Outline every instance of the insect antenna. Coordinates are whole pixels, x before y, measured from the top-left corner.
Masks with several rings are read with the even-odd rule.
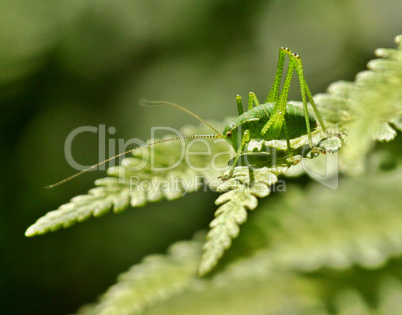
[[[97,164],[91,166],[77,173],[58,182],[47,186],[43,187],[47,189],[53,188],[73,179],[89,171],[116,158],[142,148],[147,148],[154,145],[172,141],[180,140],[185,139],[208,138],[219,138],[219,136],[217,135],[190,135],[192,136],[187,136],[172,138],[165,139],[146,144],[142,145],[126,151],[117,155],[107,159]]]
[[[218,139],[219,138],[223,138],[223,135],[218,131],[211,125],[203,119],[194,113],[187,109],[181,106],[174,103],[163,101],[152,101],[142,100],[141,99],[140,104],[144,106],[168,106],[176,108],[189,114],[206,125],[207,126],[214,132]]]

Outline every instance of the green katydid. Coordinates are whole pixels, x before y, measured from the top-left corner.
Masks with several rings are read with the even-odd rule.
[[[324,151],[313,146],[312,138],[311,134],[317,126],[315,118],[308,113],[307,100],[309,101],[314,111],[323,131],[328,131],[315,104],[311,93],[304,77],[303,68],[300,56],[291,52],[288,48],[281,47],[279,53],[277,73],[272,87],[264,104],[260,104],[255,94],[250,91],[248,102],[248,111],[243,113],[243,104],[240,96],[236,97],[239,115],[236,119],[225,127],[223,132],[223,136],[232,146],[238,152],[232,166],[235,166],[240,155],[244,150],[246,144],[252,139],[261,139],[266,141],[286,139],[289,155],[292,151],[290,144],[290,140],[301,136],[307,133],[310,148],[314,151]],[[303,110],[299,107],[287,103],[289,89],[294,69],[299,77],[303,106]],[[285,80],[284,87],[279,95],[279,90],[286,54],[289,58],[289,65]]]
[[[276,76],[272,87],[264,104],[260,104],[256,96],[253,92],[249,92],[248,103],[248,111],[244,112],[241,96],[236,96],[236,100],[239,116],[230,123],[226,125],[222,133],[219,132],[206,121],[187,109],[175,104],[167,102],[160,102],[142,101],[142,105],[164,105],[173,107],[186,112],[207,125],[215,134],[213,135],[198,135],[179,137],[162,140],[142,145],[119,154],[56,183],[45,188],[52,188],[72,179],[113,159],[142,148],[146,148],[155,145],[166,142],[184,139],[207,138],[221,138],[226,140],[233,148],[236,152],[236,156],[232,165],[231,173],[237,164],[239,156],[244,152],[245,146],[251,140],[255,140],[259,139],[267,141],[274,140],[286,140],[289,155],[293,154],[290,144],[290,140],[301,136],[307,133],[310,148],[314,151],[319,152],[324,152],[324,150],[313,146],[312,137],[311,133],[316,129],[317,125],[316,119],[308,112],[308,102],[310,103],[319,122],[323,131],[327,131],[324,123],[317,109],[310,91],[304,77],[302,62],[299,55],[293,53],[287,48],[282,47],[279,51],[278,66]],[[294,70],[299,78],[303,108],[287,103],[288,93]],[[285,57],[289,56],[289,64],[283,88],[279,94],[279,92],[284,65]]]

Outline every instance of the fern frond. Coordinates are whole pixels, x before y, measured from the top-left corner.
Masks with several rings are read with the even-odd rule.
[[[252,277],[234,280],[225,278],[205,279],[196,278],[196,272],[202,249],[202,243],[196,240],[191,241],[179,242],[171,246],[167,255],[152,255],[147,257],[139,264],[132,267],[125,273],[119,276],[117,283],[110,288],[100,299],[98,303],[84,306],[77,313],[81,315],[138,314],[226,314],[267,313],[267,309],[273,313],[285,314],[290,304],[293,310],[312,314],[317,310],[323,311],[324,307],[319,298],[319,288],[314,281],[308,281],[292,274],[282,274],[278,277],[270,277],[268,282],[265,278]],[[286,295],[286,300],[282,297]]]
[[[43,217],[38,220],[35,224],[28,228],[25,234],[27,236],[31,236],[43,234],[49,231],[55,231],[62,227],[66,228],[78,222],[84,221],[93,216],[97,217],[105,214],[113,208],[115,212],[121,211],[128,207],[129,203],[140,205],[145,203],[145,197],[137,195],[130,194],[129,188],[125,185],[120,184],[117,178],[105,178],[105,179],[95,181],[98,187],[90,190],[88,195],[75,196],[70,203],[63,205],[57,210],[49,212]]]
[[[245,279],[227,282],[219,281],[220,279],[205,281],[200,285],[173,298],[152,306],[143,314],[152,315],[162,315],[166,314],[185,315],[203,315],[207,314],[212,315],[230,314],[232,315],[255,314],[318,314],[322,315],[327,314],[324,303],[320,298],[319,293],[320,287],[313,281],[307,281],[301,277],[282,273],[280,277],[271,277],[269,281],[263,281],[266,279]]]
[[[317,283],[315,278],[298,278],[295,274],[316,274],[317,270],[327,267],[336,271],[350,269],[354,265],[359,265],[368,270],[379,269],[391,258],[400,257],[402,250],[402,236],[400,228],[402,221],[402,212],[399,206],[398,185],[402,178],[402,170],[380,176],[367,176],[363,178],[345,180],[337,194],[323,187],[317,186],[307,191],[300,191],[294,187],[278,202],[261,208],[249,221],[229,254],[226,265],[205,282],[203,286],[193,290],[187,290],[181,295],[148,309],[146,314],[162,314],[162,310],[169,313],[184,314],[189,311],[189,306],[194,307],[196,314],[218,314],[224,311],[234,314],[247,313],[243,305],[266,314],[287,312],[279,306],[282,297],[300,311],[305,309],[297,301],[310,301],[308,313],[326,314],[322,291],[330,291],[342,292],[342,278],[338,288],[334,288],[335,284],[323,276]],[[250,249],[250,244],[263,244],[247,257],[236,254],[244,247]],[[378,306],[379,310],[390,309],[391,297],[381,293],[382,301]],[[372,310],[363,299],[358,309]],[[351,304],[338,306],[346,311]],[[400,291],[393,289],[393,296],[399,296]],[[289,290],[287,284],[291,285],[296,291]],[[266,303],[269,297],[273,299]]]
[[[57,230],[62,227],[69,227],[77,222],[81,222],[93,216],[100,216],[112,210],[116,213],[123,211],[130,206],[135,207],[143,206],[148,202],[156,202],[165,199],[171,200],[179,198],[185,193],[194,192],[200,188],[204,180],[208,182],[220,175],[220,169],[224,168],[230,155],[229,147],[223,139],[206,139],[191,143],[191,152],[206,152],[206,143],[210,149],[210,155],[194,155],[182,156],[183,149],[180,141],[164,143],[146,150],[134,151],[133,156],[124,159],[121,166],[113,167],[108,170],[109,177],[95,181],[96,188],[90,190],[87,195],[74,197],[71,202],[61,206],[56,210],[48,213],[27,229],[25,236],[33,236]],[[180,132],[185,136],[205,134],[209,131],[206,127],[184,126]],[[211,159],[214,155],[216,157],[214,161],[218,168],[211,167]],[[220,129],[226,122],[220,123],[212,123]],[[170,170],[166,168],[176,163],[176,167]],[[163,168],[167,170],[154,171]],[[185,141],[187,145],[189,141]]]
[[[268,170],[268,168],[263,168],[252,171],[249,168],[240,166],[235,168],[233,175],[229,180],[222,179],[218,185],[217,190],[225,193],[218,197],[215,203],[220,206],[215,213],[215,218],[210,224],[211,230],[208,232],[199,269],[199,275],[201,276],[207,273],[214,267],[224,251],[230,247],[233,238],[237,237],[239,233],[239,225],[245,222],[247,218],[247,210],[254,210],[258,204],[257,197],[266,197],[270,192],[269,186],[277,182],[277,176]]]
[[[382,280],[378,296],[379,301],[377,309],[379,314],[383,314],[396,315],[402,313],[402,281],[396,277],[388,276]]]
[[[370,314],[397,315],[402,313],[402,283],[398,278],[390,276],[386,276],[381,279],[380,284],[376,291],[377,299],[376,305],[368,305],[366,298],[356,289],[349,289],[343,290],[336,295],[333,300],[335,309],[337,314]]]
[[[255,231],[259,231],[258,235],[263,239],[253,241],[263,244],[269,244],[268,248],[262,249],[255,254],[253,261],[255,268],[266,273],[275,272],[275,269],[310,272],[323,268],[346,269],[356,265],[366,268],[379,268],[392,258],[401,256],[402,250],[402,209],[400,205],[400,184],[402,180],[402,169],[381,175],[367,176],[353,180],[344,180],[336,194],[322,186],[316,185],[310,191],[298,192],[295,186],[286,193],[286,202],[277,203],[261,209],[256,213],[244,228],[242,235],[231,252],[242,251],[236,247],[242,247],[251,242],[247,238],[248,234],[255,236]],[[244,274],[252,272],[248,261],[234,263],[231,267],[234,274]]]
[[[375,314],[375,311],[367,303],[364,298],[357,290],[353,289],[345,289],[340,292],[334,297],[333,301],[334,307],[336,310],[336,314]]]
[[[181,257],[172,258],[172,254],[159,258],[155,268],[146,267],[148,259],[127,273],[136,276],[124,276],[120,279],[133,279],[112,287],[101,300],[100,304],[91,308],[85,314],[103,314],[100,310],[106,309],[122,311],[126,309],[135,314],[135,307],[147,314],[242,314],[246,313],[281,314],[288,313],[290,304],[294,313],[327,314],[327,306],[323,295],[330,293],[330,301],[339,312],[354,306],[349,303],[338,304],[333,295],[349,296],[343,285],[344,278],[337,285],[323,274],[319,277],[304,277],[303,275],[317,275],[317,270],[327,267],[338,273],[341,268],[351,270],[351,265],[360,265],[367,270],[380,269],[386,261],[393,257],[400,257],[402,250],[402,235],[400,229],[402,222],[402,212],[399,206],[398,184],[402,178],[402,169],[387,174],[366,176],[359,179],[348,179],[343,182],[337,194],[319,185],[303,191],[293,187],[274,203],[263,206],[251,218],[229,253],[226,265],[209,278],[196,278],[196,272],[202,249],[201,241],[185,243],[193,249],[183,251]],[[388,281],[379,288],[379,303],[376,310],[392,311],[392,303],[396,303],[395,308],[399,307],[400,283],[395,281],[392,287]],[[238,254],[244,246],[250,250],[250,244],[261,244],[247,257]],[[359,305],[352,309],[371,309],[358,291]],[[248,174],[240,169],[237,176],[239,182],[247,182]],[[228,180],[224,188],[229,189],[238,183]],[[353,303],[357,298],[347,298]],[[171,259],[175,261],[172,268]]]
[[[371,60],[367,65],[369,69],[358,74],[354,83],[340,82],[333,83],[328,89],[327,94],[319,94],[315,98],[325,119],[339,125],[340,130],[348,132],[348,144],[347,149],[343,151],[343,162],[351,172],[362,172],[362,160],[373,144],[373,140],[388,141],[395,139],[397,129],[401,130],[402,108],[402,34],[394,39],[399,46],[395,49],[376,49],[375,54],[382,59]]]
[[[144,309],[178,294],[189,287],[193,282],[201,252],[201,242],[196,240],[191,241],[184,241],[176,243],[169,248],[167,255],[151,255],[147,257],[139,264],[134,266],[125,273],[120,275],[116,284],[109,288],[107,292],[101,297],[98,304],[85,306],[78,311],[78,314],[95,314],[99,315],[130,314],[141,314]]]

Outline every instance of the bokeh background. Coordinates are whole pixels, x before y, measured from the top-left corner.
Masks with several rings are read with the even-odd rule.
[[[0,309],[5,314],[65,314],[74,311],[83,304],[91,302],[115,282],[116,277],[147,254],[165,251],[168,245],[177,240],[188,239],[199,229],[206,228],[213,215],[215,194],[200,192],[173,202],[163,202],[88,221],[72,228],[33,238],[25,238],[24,232],[36,219],[92,187],[94,179],[106,176],[104,172],[92,172],[54,189],[46,190],[42,188],[74,173],[64,157],[64,142],[70,132],[80,126],[98,126],[115,127],[117,132],[106,139],[149,138],[151,126],[167,126],[178,128],[186,124],[199,124],[193,118],[169,108],[144,108],[139,105],[140,99],[173,101],[184,106],[206,119],[222,120],[226,117],[236,115],[235,94],[246,96],[252,89],[262,100],[266,97],[274,77],[279,46],[287,46],[301,55],[307,79],[313,94],[324,92],[330,83],[339,80],[353,80],[356,73],[364,69],[377,47],[394,47],[393,38],[402,31],[402,2],[398,0],[302,0],[298,1],[162,0],[135,1],[121,0],[61,0],[57,1],[19,0],[1,0],[0,5],[0,144],[1,150],[0,217]],[[86,133],[74,139],[73,155],[78,163],[90,165],[98,162],[98,134]],[[290,99],[299,100],[299,92],[296,83],[291,90]]]

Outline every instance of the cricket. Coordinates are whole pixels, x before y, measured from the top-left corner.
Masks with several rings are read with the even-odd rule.
[[[45,188],[52,188],[62,184],[86,172],[125,154],[162,143],[184,139],[208,138],[225,139],[236,153],[230,172],[231,176],[240,156],[244,151],[247,144],[252,140],[286,140],[288,155],[292,157],[292,149],[289,141],[307,134],[310,149],[314,152],[325,153],[324,149],[314,146],[312,139],[312,133],[318,126],[316,119],[317,118],[322,130],[327,133],[327,129],[315,104],[311,93],[304,76],[302,62],[299,55],[291,52],[289,48],[281,47],[279,51],[277,70],[273,85],[264,103],[260,104],[256,94],[251,91],[248,96],[248,110],[244,113],[242,98],[237,94],[236,103],[238,111],[238,117],[225,126],[222,133],[216,130],[213,126],[197,115],[184,107],[170,102],[152,101],[141,101],[142,104],[147,106],[162,105],[176,108],[189,114],[203,123],[213,131],[215,135],[196,135],[179,137],[161,140],[139,146],[105,160]],[[299,79],[303,108],[287,103],[289,89],[294,71]],[[289,63],[283,87],[280,92],[281,81],[286,57],[288,55]],[[316,118],[309,113],[308,104],[309,102],[315,114]]]

